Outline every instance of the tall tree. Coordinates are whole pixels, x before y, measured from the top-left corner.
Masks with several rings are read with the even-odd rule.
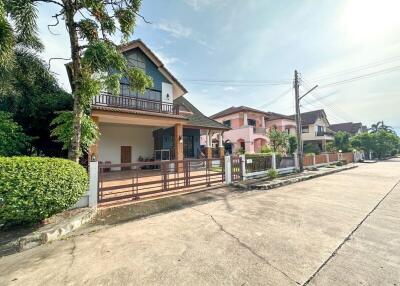
[[[92,98],[105,88],[115,94],[119,94],[120,81],[123,76],[129,80],[132,90],[143,92],[147,88],[152,86],[152,80],[142,70],[129,66],[126,58],[120,53],[117,44],[110,39],[119,31],[123,42],[127,41],[133,32],[135,26],[136,16],[139,16],[140,0],[6,0],[6,10],[14,21],[21,24],[23,28],[27,25],[20,20],[29,16],[30,31],[36,32],[37,2],[46,5],[53,5],[59,8],[58,12],[52,16],[56,21],[55,25],[63,22],[68,32],[71,58],[70,68],[72,92],[74,100],[73,105],[73,119],[72,136],[68,156],[72,160],[78,162],[81,155],[81,127],[85,112],[89,112]]]
[[[8,76],[7,89],[0,89],[0,111],[5,111],[11,113],[14,119],[23,129],[26,134],[32,137],[31,146],[32,153],[36,155],[55,156],[66,156],[66,152],[62,150],[62,145],[55,142],[50,136],[50,122],[57,116],[57,112],[67,110],[72,110],[72,105],[73,99],[71,95],[60,88],[52,73],[49,71],[47,66],[35,53],[24,50],[17,49],[14,53],[14,63],[11,71]]]

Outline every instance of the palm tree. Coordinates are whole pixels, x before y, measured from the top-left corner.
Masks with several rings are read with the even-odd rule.
[[[384,124],[384,123],[383,119],[382,121],[378,121],[376,124],[372,124],[370,129],[368,130],[372,133],[375,133],[381,130],[386,131],[392,133],[394,133],[394,131],[392,127]]]

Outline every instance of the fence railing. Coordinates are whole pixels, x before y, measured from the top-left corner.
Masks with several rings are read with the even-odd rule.
[[[272,155],[266,156],[252,156],[246,155],[246,160],[245,165],[246,173],[251,173],[263,171],[267,170],[272,168]]]
[[[141,199],[167,193],[172,191],[187,190],[197,187],[206,186],[210,186],[214,184],[225,182],[225,171],[224,158],[216,159],[200,159],[142,162],[129,163],[123,164],[98,164],[98,203],[109,203]]]

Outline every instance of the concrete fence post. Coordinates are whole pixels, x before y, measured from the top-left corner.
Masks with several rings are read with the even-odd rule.
[[[314,154],[312,154],[312,165],[315,166],[316,164],[316,155]]]
[[[299,160],[297,152],[296,152],[292,155],[294,155],[294,165],[296,169],[299,169]]]
[[[97,206],[98,200],[98,162],[89,162],[89,207],[93,207]]]
[[[244,154],[239,156],[240,157],[241,167],[242,174],[241,174],[243,179],[245,178],[246,174],[246,158]]]
[[[369,154],[369,160],[372,160],[372,151],[370,149]]]
[[[329,154],[326,154],[326,162],[329,163],[330,163],[330,159]]]
[[[232,183],[232,169],[231,160],[231,156],[227,155],[229,156],[225,156],[224,162],[225,166],[225,183],[228,184]]]
[[[272,163],[271,166],[272,164],[272,169],[277,169],[276,164],[276,154],[274,153],[272,153],[272,157],[271,161],[272,159]]]

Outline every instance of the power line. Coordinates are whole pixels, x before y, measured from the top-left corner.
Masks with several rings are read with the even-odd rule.
[[[254,80],[219,80],[199,79],[186,79],[183,81],[189,82],[193,84],[210,85],[225,85],[227,84],[235,86],[259,86],[278,85],[287,85],[291,84],[291,81],[285,80],[262,80],[258,81]]]
[[[326,109],[330,111],[331,115],[332,115],[341,121],[350,121],[348,120],[343,120],[342,116],[338,116],[335,114],[343,114],[343,113],[347,114],[346,117],[349,114],[340,108],[336,108],[335,107],[331,105],[329,106],[320,100],[323,98],[326,98],[327,96],[320,97],[316,98],[314,95],[310,94],[311,97],[322,106]],[[305,76],[301,76],[301,83],[307,87],[308,88],[310,88],[311,84],[303,77]],[[310,104],[310,102],[306,101],[306,102]],[[319,93],[315,92],[316,93],[319,95]]]
[[[274,97],[265,103],[263,104],[258,107],[260,109],[267,106],[272,104],[274,103],[290,92],[292,89],[292,87],[288,88],[290,89],[284,91],[283,93],[279,94],[275,97]]]
[[[368,69],[386,64],[390,64],[392,63],[400,60],[400,56],[394,56],[396,57],[392,57],[381,60],[367,64],[342,70],[343,71],[332,72],[334,73],[322,75],[310,78],[315,81],[323,80],[331,78],[338,77],[342,75],[356,72]]]
[[[392,67],[377,71],[354,77],[350,78],[335,82],[325,84],[320,86],[320,89],[332,86],[341,85],[339,84],[344,84],[359,80],[366,78],[370,78],[376,76],[392,72],[400,70],[400,66],[396,66]]]

